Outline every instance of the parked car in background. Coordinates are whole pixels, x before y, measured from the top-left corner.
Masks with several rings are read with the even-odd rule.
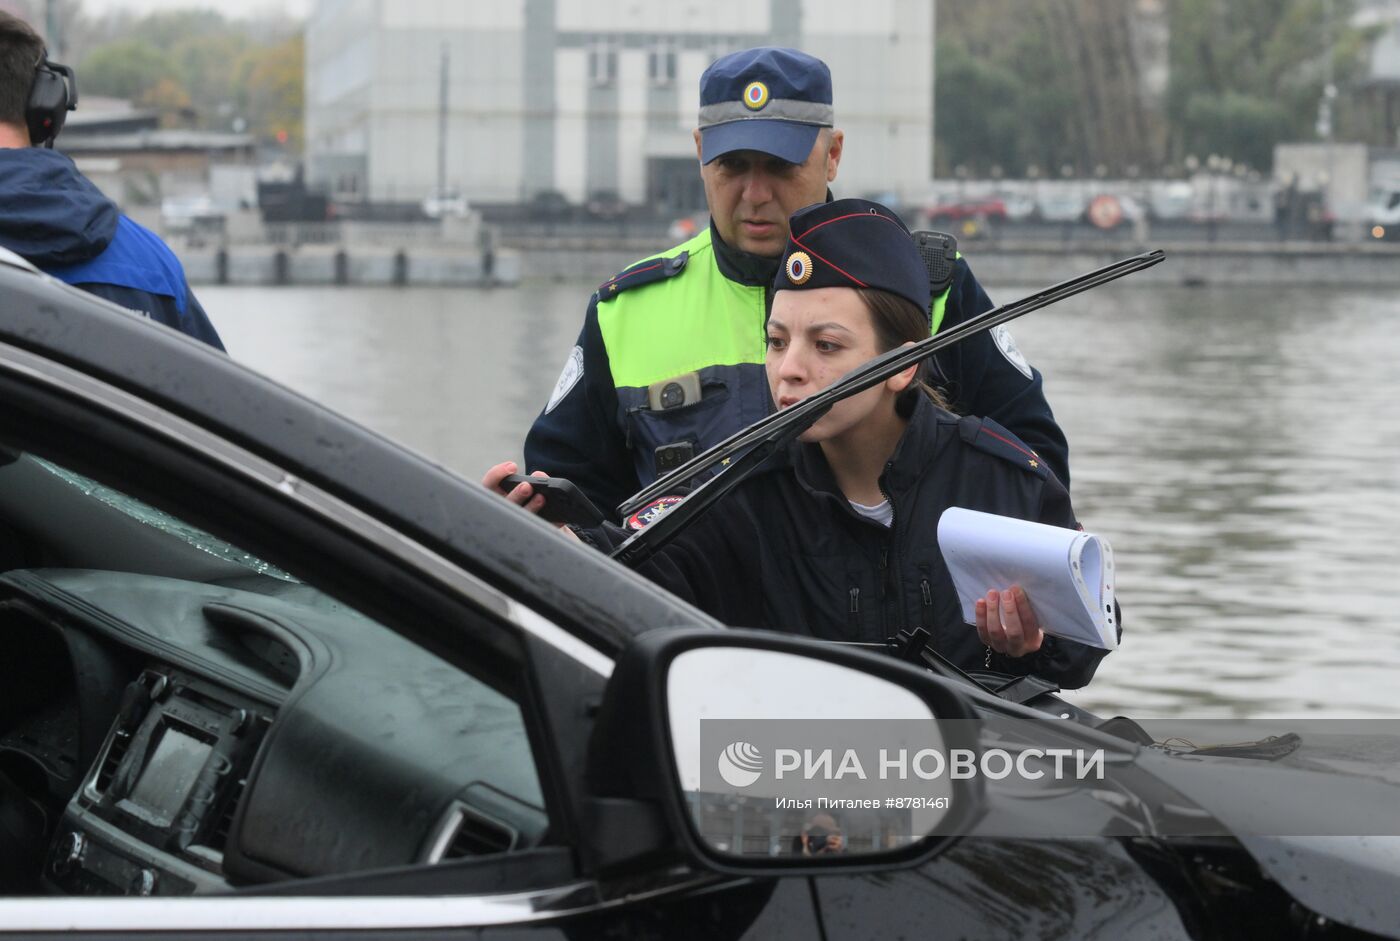
[[[616,190],[597,190],[590,194],[584,206],[585,211],[590,218],[605,221],[613,221],[623,218],[628,214],[629,207]]]
[[[983,221],[1001,221],[1007,219],[1007,210],[1005,202],[1000,197],[939,203],[925,210],[924,216],[933,227],[953,225],[969,219]]]
[[[999,197],[1004,204],[1006,218],[1011,221],[1022,221],[1034,218],[1037,211],[1036,201],[1031,196],[1022,194],[1009,194]]]
[[[215,204],[207,194],[165,197],[161,202],[161,226],[166,233],[189,233],[221,231],[227,218],[225,212]]]
[[[1390,241],[1400,241],[1400,182],[1376,187],[1366,210],[1366,223],[1368,234],[1373,240]]]
[[[921,212],[918,227],[947,232],[963,240],[973,240],[990,236],[994,225],[1006,220],[1007,214],[1005,203],[999,198],[984,198],[937,203]]]
[[[1184,218],[1190,213],[1194,199],[1194,189],[1190,183],[1183,181],[1174,181],[1163,185],[1155,186],[1149,191],[1148,209],[1150,218],[1154,220],[1172,220]]]
[[[527,205],[527,214],[530,219],[536,221],[564,221],[572,218],[574,214],[574,206],[562,192],[555,190],[544,190],[533,194]]]
[[[425,215],[433,219],[438,219],[450,216],[457,217],[464,217],[469,213],[469,207],[467,201],[462,194],[454,190],[448,190],[444,192],[432,194],[423,200],[422,209]]]
[[[1088,199],[1081,194],[1065,192],[1053,192],[1042,195],[1037,201],[1038,216],[1044,222],[1076,222],[1082,219],[1087,208]]]

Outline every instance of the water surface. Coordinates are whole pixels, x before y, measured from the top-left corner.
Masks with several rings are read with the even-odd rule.
[[[1162,288],[1113,285],[1031,315],[1011,325],[1022,351],[1045,373],[1048,397],[1070,440],[1075,508],[1086,527],[1108,537],[1117,553],[1126,632],[1123,647],[1106,660],[1091,687],[1073,699],[1109,715],[1400,715],[1400,300],[1393,292],[1239,288]],[[198,293],[234,356],[472,479],[497,460],[517,458],[526,428],[546,400],[577,334],[591,285],[579,282],[490,290],[410,288],[201,288]],[[1033,289],[999,286],[992,296],[1005,302]]]

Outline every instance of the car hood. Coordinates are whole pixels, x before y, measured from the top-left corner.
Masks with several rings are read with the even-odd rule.
[[[1331,920],[1388,937],[1400,937],[1400,835],[1358,835],[1396,828],[1400,794],[1395,757],[1397,742],[1387,735],[1366,742],[1355,736],[1344,736],[1342,741],[1310,740],[1305,734],[1303,747],[1279,763],[1234,758],[1142,755],[1154,776],[1211,814],[1249,851],[1263,871],[1310,910]]]

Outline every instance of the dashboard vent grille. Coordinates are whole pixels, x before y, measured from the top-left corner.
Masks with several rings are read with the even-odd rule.
[[[441,860],[459,859],[506,852],[513,849],[518,839],[518,834],[512,829],[463,808],[459,827],[441,854]]]
[[[216,824],[204,842],[210,848],[222,853],[227,843],[237,809],[247,784],[247,779],[239,779],[228,798]]]
[[[100,793],[105,793],[112,781],[120,764],[130,745],[132,738],[129,732],[118,732],[112,736],[94,783],[94,789]]]

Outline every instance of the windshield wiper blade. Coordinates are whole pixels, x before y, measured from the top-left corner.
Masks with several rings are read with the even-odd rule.
[[[898,347],[854,369],[826,389],[746,427],[633,495],[618,507],[618,517],[624,520],[653,500],[672,491],[721,461],[731,463],[719,476],[729,477],[740,462],[734,456],[760,445],[772,445],[775,431],[783,436],[783,444],[814,423],[837,402],[873,386],[904,369],[969,336],[1116,279],[1156,265],[1165,259],[1164,251],[1156,250],[1125,258],[974,317],[953,328],[908,347]],[[643,531],[648,531],[703,493],[708,481]],[[791,426],[797,426],[796,435],[782,433]],[[765,446],[765,457],[777,448]],[[620,558],[626,543],[613,556]],[[707,505],[711,499],[698,501]]]

